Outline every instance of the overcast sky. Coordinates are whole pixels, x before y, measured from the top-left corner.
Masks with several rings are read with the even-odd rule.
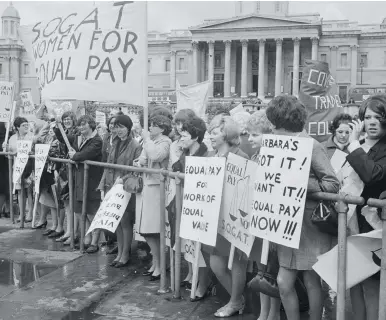
[[[235,10],[234,1],[178,1],[174,2],[168,1],[154,1],[148,3],[148,30],[157,30],[162,32],[166,32],[172,29],[183,29],[200,24],[204,19],[217,18],[226,18],[234,16]],[[357,21],[362,24],[375,23],[379,24],[386,16],[386,1],[338,1],[291,1],[289,8],[290,13],[320,13],[323,19],[348,19],[352,21]],[[80,7],[93,7],[93,1],[88,2],[80,1],[66,2],[68,1],[13,1],[13,5],[18,10],[21,17],[21,25],[28,25],[40,20],[45,20],[50,16],[56,15],[60,16],[73,11]],[[9,4],[9,1],[0,1],[0,12],[2,13]]]

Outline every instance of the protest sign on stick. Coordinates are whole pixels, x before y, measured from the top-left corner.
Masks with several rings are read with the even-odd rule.
[[[227,158],[223,191],[222,204],[222,208],[220,212],[218,232],[220,234],[231,243],[231,253],[229,256],[229,267],[233,261],[232,251],[234,253],[235,246],[249,256],[252,247],[254,242],[254,238],[249,231],[249,226],[250,216],[249,218],[251,199],[252,195],[250,185],[258,169],[258,165],[254,162],[241,157],[234,154],[230,153]]]
[[[10,116],[7,123],[5,139],[5,143],[8,143],[9,135],[11,128],[14,117],[14,115],[16,107],[16,102],[13,102],[12,105],[11,109]]]
[[[199,257],[198,253],[201,249],[201,242],[215,247],[216,243],[218,224],[224,178],[225,166],[225,157],[212,157],[206,158],[186,156],[185,177],[185,183],[184,187],[183,204],[181,215],[180,236],[185,239],[196,241],[196,246],[195,248],[196,256],[193,267],[193,280],[197,280],[199,265]],[[192,281],[192,287],[191,296],[194,297],[197,282]]]
[[[65,14],[51,15],[47,13],[45,21],[38,21],[28,26],[21,26],[19,32],[27,52],[34,65],[31,69],[37,74],[43,98],[56,99],[73,99],[91,101],[109,101],[145,105],[143,89],[147,83],[147,41],[146,2],[138,1],[124,1],[122,2],[104,2],[92,7],[79,5],[71,12]]]
[[[114,185],[106,195],[99,208],[86,234],[86,235],[96,229],[104,229],[114,233],[117,227],[118,226],[130,200],[131,194],[125,191],[122,184]]]
[[[32,98],[31,92],[27,91],[29,92],[22,92],[20,93],[21,103],[21,107],[23,108],[24,112],[30,112],[35,110],[34,104]]]
[[[14,83],[12,82],[0,81],[0,122],[10,122],[11,116],[11,110],[13,105]]]
[[[257,237],[271,241],[288,247],[295,248],[299,248],[300,237],[302,226],[305,202],[307,190],[313,145],[313,139],[301,137],[293,136],[263,135],[262,142],[262,146],[257,163],[258,167],[252,187],[253,196],[252,201],[250,228],[250,232]]]
[[[19,183],[22,175],[27,164],[29,157],[29,152],[31,151],[32,145],[32,141],[28,140],[20,140],[18,141],[17,142],[17,153],[16,158],[14,163],[13,174],[12,181],[13,179],[14,184],[13,193],[15,193],[16,183]]]
[[[106,114],[104,112],[96,111],[96,123],[98,124],[102,124],[100,125],[106,126]]]

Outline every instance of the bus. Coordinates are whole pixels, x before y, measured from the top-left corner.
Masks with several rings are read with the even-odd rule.
[[[382,93],[386,93],[386,85],[357,85],[352,87],[351,87],[349,91],[349,100],[350,102],[351,98],[356,102],[354,103],[359,103],[365,100],[371,96],[372,95]]]

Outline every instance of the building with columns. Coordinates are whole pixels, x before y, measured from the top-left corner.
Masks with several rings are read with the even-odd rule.
[[[14,96],[17,100],[21,91],[30,91],[35,104],[40,104],[40,93],[37,78],[31,74],[31,63],[18,34],[18,28],[20,24],[20,16],[16,8],[10,3],[1,16],[2,26],[2,30],[0,40],[0,81],[9,81],[15,83],[15,89]]]
[[[324,20],[317,14],[288,15],[289,1],[245,2],[236,1],[235,6],[235,16],[227,19],[208,20],[187,30],[173,30],[169,33],[149,32],[148,68],[149,72],[149,99],[162,100],[171,95],[176,86],[176,80],[183,86],[209,80],[214,84],[210,90],[211,96],[232,97],[244,97],[256,95],[260,98],[269,99],[281,93],[298,94],[304,61],[310,59],[328,62],[331,72],[339,87],[339,93],[343,101],[348,101],[348,89],[359,84],[386,85],[386,18],[381,24],[363,25],[347,20]]]

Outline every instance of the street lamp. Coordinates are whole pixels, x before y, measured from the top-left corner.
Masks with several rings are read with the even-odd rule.
[[[363,73],[364,61],[362,58],[360,62],[361,74],[361,86],[363,83]]]

